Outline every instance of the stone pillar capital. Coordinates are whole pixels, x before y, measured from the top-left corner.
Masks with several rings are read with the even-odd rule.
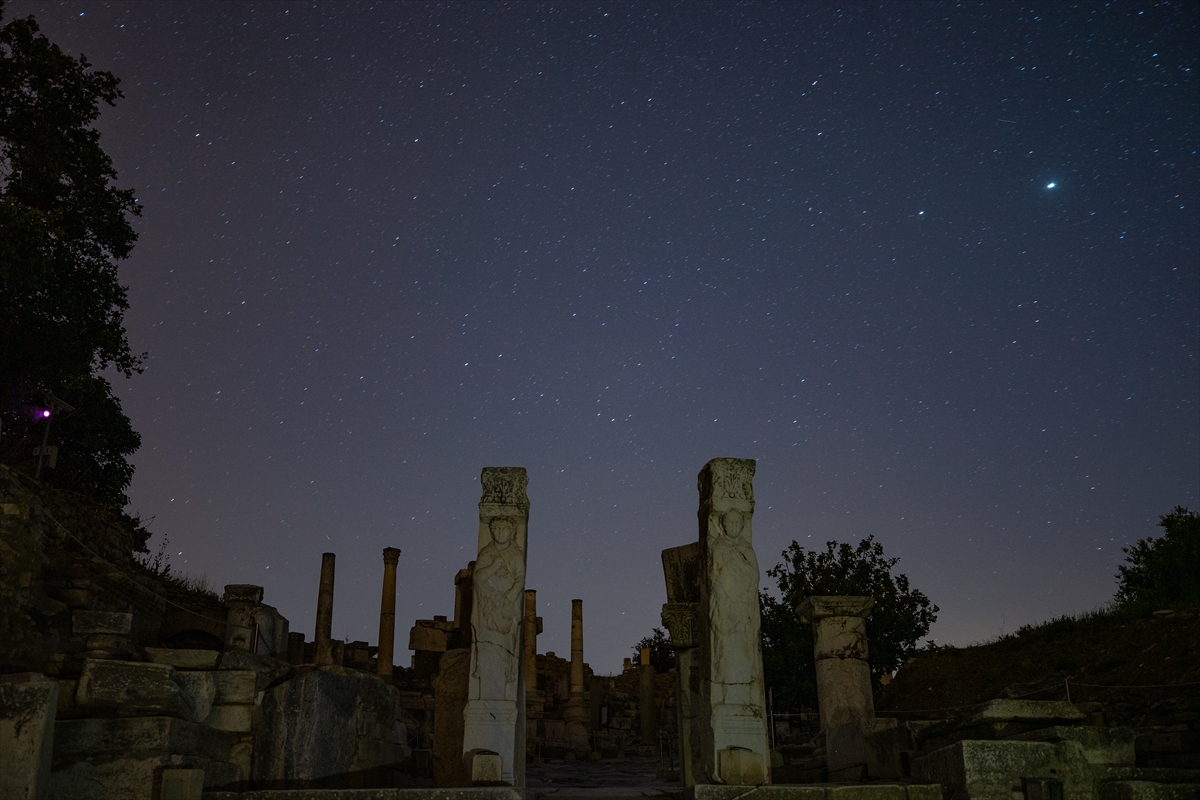
[[[795,607],[795,612],[803,623],[816,623],[823,619],[831,617],[854,617],[865,618],[873,608],[874,599],[870,597],[856,596],[813,596],[805,599]]]
[[[383,561],[386,566],[396,566],[402,551],[400,549],[392,547],[388,547],[383,549]]]
[[[661,620],[670,633],[673,648],[677,650],[697,647],[699,643],[698,636],[698,603],[675,602],[663,604],[661,612]]]

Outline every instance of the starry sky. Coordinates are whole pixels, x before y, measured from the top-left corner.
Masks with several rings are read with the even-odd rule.
[[[1175,505],[1200,506],[1200,261],[1197,256],[1198,7],[1191,3],[560,3],[21,3],[5,14],[35,16],[50,39],[120,77],[126,97],[101,117],[102,143],[144,207],[135,254],[121,266],[132,306],[125,319],[133,349],[150,353],[144,374],[114,383],[142,439],[129,509],[151,519],[152,551],[167,536],[172,566],[213,584],[253,583],[311,639],[321,552],[338,553],[334,635],[376,642],[383,546],[399,546],[398,640],[416,618],[453,614],[453,574],[475,555],[480,469],[493,464],[527,467],[531,502],[528,577],[546,624],[538,649],[569,653],[570,599],[584,599],[586,660],[608,673],[656,624],[665,593],[658,552],[696,539],[696,473],[713,456],[757,458],[754,543],[763,573],[793,538],[807,547],[876,535],[914,584],[942,608],[932,637],[962,645],[1107,602],[1122,553]]]

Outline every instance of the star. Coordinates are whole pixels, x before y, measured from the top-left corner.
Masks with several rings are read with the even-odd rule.
[[[1056,182],[1051,182],[1046,185],[1046,189],[1053,189],[1057,186]]]

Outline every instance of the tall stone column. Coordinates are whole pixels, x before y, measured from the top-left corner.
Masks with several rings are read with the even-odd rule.
[[[526,719],[537,719],[543,716],[543,707],[540,695],[537,689],[537,636],[536,591],[527,589],[524,593],[525,600],[524,633],[524,652],[523,659],[526,711]]]
[[[395,634],[396,576],[396,570],[401,549],[389,547],[383,550],[384,572],[380,617],[380,624],[377,657],[377,674],[391,680],[393,673],[394,646]]]
[[[854,721],[872,719],[874,715],[870,670],[867,660],[867,643],[865,619],[872,609],[874,601],[871,597],[844,596],[814,596],[804,600],[795,608],[801,622],[813,624],[815,668],[821,729],[825,730]]]
[[[694,731],[697,757],[692,765],[698,782],[751,785],[769,782],[770,759],[760,641],[759,568],[752,544],[754,460],[719,458],[709,461],[699,475],[700,617],[704,629],[700,638],[700,717],[708,723]]]
[[[471,623],[472,637],[467,702],[464,712],[463,752],[465,765],[474,783],[503,782],[519,788],[524,786],[525,746],[525,710],[522,635],[529,502],[525,491],[528,480],[525,469],[513,467],[486,467],[481,474],[482,494],[479,509],[478,555],[474,567]]]
[[[657,741],[657,725],[655,681],[655,671],[651,661],[649,648],[641,648],[639,671],[639,714],[641,741],[642,746],[654,746]]]
[[[675,655],[677,726],[681,784],[686,788],[696,784],[692,767],[692,736],[691,729],[695,712],[692,699],[693,691],[694,658],[697,644],[697,602],[669,602],[662,607],[661,617],[663,624],[669,631]]]
[[[331,637],[332,629],[335,559],[335,553],[323,553],[322,558],[314,637],[315,648],[314,663],[318,666],[328,666],[334,663]]]
[[[568,699],[563,711],[563,718],[566,723],[567,740],[577,757],[586,757],[591,750],[587,727],[590,716],[590,709],[584,695],[583,612],[581,599],[572,599],[571,633],[571,652]]]

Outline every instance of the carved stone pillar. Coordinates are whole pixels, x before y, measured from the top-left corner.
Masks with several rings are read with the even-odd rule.
[[[874,715],[870,670],[867,661],[867,643],[865,619],[872,609],[874,601],[871,597],[842,596],[814,596],[804,600],[795,609],[802,623],[812,623],[814,632],[814,651],[820,721],[822,730],[854,721],[872,719]]]
[[[328,666],[334,663],[331,640],[333,607],[335,560],[335,553],[323,553],[322,558],[314,637],[315,649],[314,664],[318,666]]]
[[[396,584],[396,570],[401,550],[389,547],[383,550],[384,574],[381,603],[380,622],[377,657],[377,674],[391,679],[393,672],[395,629]]]
[[[584,696],[583,645],[583,616],[581,599],[573,599],[572,603],[571,638],[571,653],[569,677],[569,695],[564,711],[564,719],[568,724],[573,723],[587,724],[589,712]]]
[[[699,745],[693,768],[699,782],[750,785],[769,782],[770,759],[760,641],[759,570],[752,542],[754,460],[718,458],[707,463],[699,476],[700,616],[703,626],[699,649],[701,718],[708,724],[693,732]]]
[[[227,621],[225,645],[228,650],[254,651],[256,645],[254,612],[263,599],[263,587],[250,585],[226,585],[224,589],[223,602],[227,609]]]
[[[524,677],[521,661],[528,515],[527,476],[523,467],[486,467],[481,474],[482,496],[479,505],[478,553],[473,573],[472,630],[471,657],[467,701],[464,711],[463,753],[469,775],[491,775],[491,754],[499,754],[501,781],[519,788],[524,786],[525,746],[525,718]]]
[[[692,763],[692,740],[691,729],[695,711],[693,707],[693,688],[694,660],[697,644],[697,602],[669,602],[662,607],[661,617],[663,624],[669,631],[675,655],[676,673],[676,699],[678,742],[680,765],[680,781],[685,788],[695,785]]]

